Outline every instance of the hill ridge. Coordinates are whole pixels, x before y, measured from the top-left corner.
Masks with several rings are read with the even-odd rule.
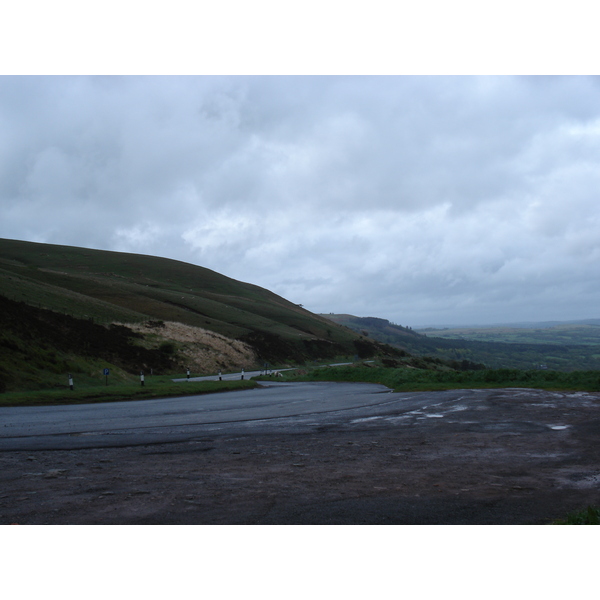
[[[13,370],[18,367],[7,358],[6,348],[17,344],[23,351],[22,360],[35,363],[37,350],[52,346],[52,330],[37,325],[42,320],[59,322],[58,318],[38,311],[45,310],[71,317],[68,326],[74,334],[87,328],[86,322],[105,327],[110,333],[112,324],[139,325],[148,322],[176,322],[215,333],[251,346],[255,354],[255,364],[313,361],[341,356],[374,355],[386,351],[376,342],[362,340],[361,335],[339,326],[270,291],[253,284],[238,281],[209,269],[174,259],[145,255],[6,239],[0,239],[0,296],[18,304],[10,309],[38,332],[38,338],[30,340],[31,352],[29,356],[22,341],[25,332],[5,318],[0,339],[0,368],[3,343],[6,362]],[[153,336],[146,335],[143,341],[129,335],[129,342],[155,350],[167,340],[154,331]],[[190,350],[174,343],[181,356],[171,355],[168,368],[182,368]],[[133,363],[115,355],[114,364],[130,374],[134,371]],[[125,353],[126,345],[116,340]],[[27,379],[24,372],[17,379]]]

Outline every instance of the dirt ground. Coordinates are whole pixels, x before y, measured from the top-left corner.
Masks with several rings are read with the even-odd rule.
[[[491,524],[545,524],[588,505],[600,505],[600,395],[515,391],[515,395],[490,395],[484,406],[464,406],[453,419],[433,414],[390,414],[382,418],[349,421],[295,433],[269,433],[200,437],[186,442],[117,448],[0,453],[0,524]]]

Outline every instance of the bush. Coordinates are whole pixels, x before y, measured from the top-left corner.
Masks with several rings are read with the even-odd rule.
[[[600,509],[590,506],[586,507],[588,508],[577,512],[571,513],[564,519],[555,521],[554,524],[567,525],[600,525]]]
[[[176,347],[174,343],[172,342],[166,341],[162,343],[161,343],[159,347],[159,351],[166,356],[171,356],[175,355],[176,351]]]

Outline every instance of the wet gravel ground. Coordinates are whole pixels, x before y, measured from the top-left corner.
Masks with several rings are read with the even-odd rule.
[[[272,429],[206,432],[186,441],[125,447],[0,452],[0,524],[502,524],[544,524],[591,504],[600,505],[600,394],[562,393],[514,389],[464,395],[453,402],[414,410],[394,403],[371,418],[339,415],[329,423],[288,430]]]

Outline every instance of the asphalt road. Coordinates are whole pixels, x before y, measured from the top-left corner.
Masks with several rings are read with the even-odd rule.
[[[217,375],[204,376],[173,379],[174,382],[182,382],[189,381],[193,382],[208,381],[219,381],[217,380],[227,381],[240,380],[243,376],[246,380],[263,375],[266,371],[262,370],[257,370],[255,371],[250,371],[242,373],[240,372]],[[295,370],[293,369],[282,369],[278,370],[269,370],[269,373],[275,374],[280,371],[284,371]]]
[[[273,369],[263,370],[259,370],[243,372],[238,372],[219,375],[215,375],[192,377],[173,379],[174,382],[179,382],[190,381],[194,382],[207,381],[216,381],[220,380],[225,381],[239,380],[243,377],[245,379],[249,379],[267,374],[277,377],[278,373],[295,370],[295,368],[285,368],[283,369]],[[331,367],[352,365],[353,363],[346,362],[342,363],[337,363],[326,365]],[[371,363],[374,361],[365,361],[365,363]]]
[[[347,383],[290,383],[268,382],[257,389],[186,397],[98,404],[43,407],[8,407],[0,409],[0,451],[114,447],[190,440],[203,435],[276,432],[293,433],[345,423],[355,423],[380,419],[423,419],[440,417],[449,413],[460,414],[461,404],[481,401],[487,392],[458,390],[426,393],[393,393],[382,385]]]

